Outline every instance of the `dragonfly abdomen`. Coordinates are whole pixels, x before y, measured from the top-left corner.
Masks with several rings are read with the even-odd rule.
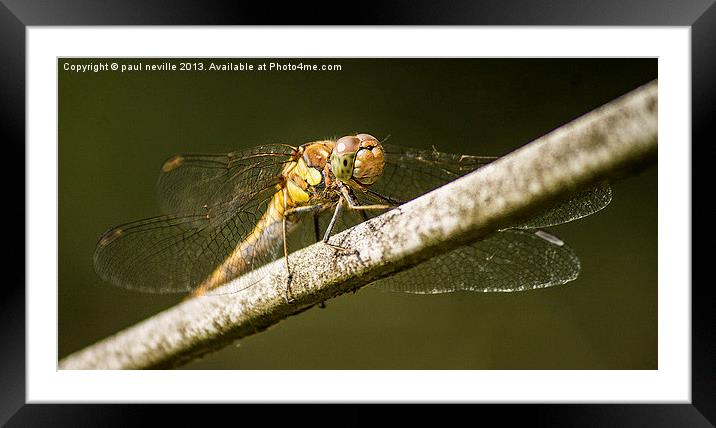
[[[266,210],[248,236],[240,242],[228,257],[193,291],[192,296],[200,296],[237,277],[261,266],[252,262],[258,260],[265,260],[265,257],[261,257],[264,253],[275,251],[279,244],[283,242],[283,223],[285,207],[291,208],[294,204],[290,197],[284,202],[284,192],[282,188],[273,195]],[[297,223],[287,219],[287,233],[294,229]]]

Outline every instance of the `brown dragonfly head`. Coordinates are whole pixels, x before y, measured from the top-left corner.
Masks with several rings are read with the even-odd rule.
[[[336,141],[330,160],[331,170],[338,179],[345,181],[352,179],[362,185],[367,186],[371,185],[377,181],[383,171],[385,162],[385,157],[383,148],[379,141],[371,135],[367,134],[359,134],[352,136],[346,136],[342,137]]]

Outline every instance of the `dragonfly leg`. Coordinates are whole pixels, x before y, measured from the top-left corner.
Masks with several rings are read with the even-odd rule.
[[[390,209],[395,207],[391,205],[350,205],[349,203],[349,208],[353,210],[385,210]]]
[[[308,206],[294,207],[296,208],[285,209],[284,214],[285,217],[290,217],[304,214],[310,212],[317,216],[322,206],[320,205],[306,205]]]
[[[382,194],[368,188],[363,189],[367,194],[375,199],[382,201],[393,206],[401,205],[405,201],[401,201]]]
[[[287,208],[286,200],[287,196],[284,188],[284,199],[283,203],[284,213],[282,220],[283,230],[283,236],[284,256],[287,273],[287,283],[285,301],[290,304],[293,300],[290,288],[293,277],[289,264],[288,259],[287,223],[289,218],[311,212],[313,213],[315,219],[317,219],[317,215],[320,211],[321,205],[311,205],[292,208]]]
[[[290,303],[294,300],[291,295],[291,291],[292,273],[290,269],[288,258],[287,226],[287,220],[289,209],[288,211],[286,202],[287,198],[287,191],[285,187],[283,190],[283,202],[284,214],[282,217],[283,246],[284,252],[285,268],[286,266],[287,276],[286,293],[285,297],[286,303]]]
[[[288,304],[292,304],[295,300],[292,295],[291,292],[291,288],[292,276],[290,273],[289,276],[287,280],[286,290],[284,298],[286,303]]]
[[[336,206],[332,217],[327,228],[324,236],[322,240],[322,242],[326,243],[327,245],[332,231],[335,225],[335,223],[343,208],[342,204],[340,201]]]
[[[339,201],[329,224],[327,228],[324,236],[321,242],[330,247],[334,249],[339,251],[350,252],[354,252],[354,251],[328,242],[329,240],[336,221],[341,212],[342,212],[343,208],[342,202]]]
[[[345,187],[341,187],[341,193],[347,203],[349,209],[354,210],[385,210],[389,209],[394,208],[394,205],[383,204],[363,205],[358,204],[350,193],[350,191]]]

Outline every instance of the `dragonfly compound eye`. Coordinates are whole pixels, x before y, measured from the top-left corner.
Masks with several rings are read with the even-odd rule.
[[[374,137],[368,134],[358,134],[357,137],[361,140],[360,147],[356,155],[353,171],[353,178],[360,183],[364,185],[370,185],[376,182],[383,172],[385,161],[384,151],[379,141]]]
[[[336,141],[331,160],[331,169],[336,177],[343,180],[353,179],[363,185],[371,185],[379,178],[383,171],[385,162],[383,149],[379,141],[374,137],[368,134],[359,134],[355,136],[349,136],[343,137]]]
[[[352,177],[356,155],[360,147],[361,140],[355,136],[344,136],[336,141],[331,157],[331,170],[338,179],[347,180]]]

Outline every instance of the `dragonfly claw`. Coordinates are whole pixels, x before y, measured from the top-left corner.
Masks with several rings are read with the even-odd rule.
[[[346,253],[357,254],[358,252],[357,250],[343,247],[336,245],[323,241],[325,245],[326,245],[332,248],[337,251],[345,252]]]
[[[291,283],[293,278],[293,274],[289,273],[287,278],[286,291],[284,297],[285,300],[287,304],[291,304],[296,301],[295,300],[291,294]]]

